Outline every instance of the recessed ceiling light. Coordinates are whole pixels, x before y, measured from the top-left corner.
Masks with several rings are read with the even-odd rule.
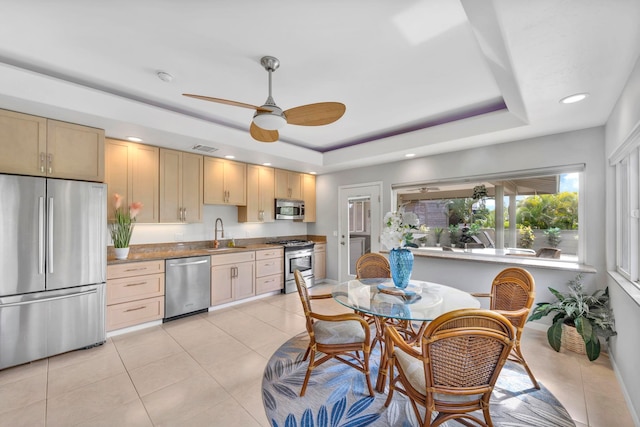
[[[311,171],[310,173],[309,171],[309,174],[314,175],[316,175],[316,172],[315,171]]]
[[[159,79],[163,81],[168,83],[172,81],[174,78],[170,73],[163,71],[158,71],[156,74]]]
[[[227,156],[223,156],[227,159],[233,159],[236,157],[232,155],[225,155]]]
[[[412,153],[408,153],[410,154],[405,154],[405,157],[409,158],[414,157],[415,157],[416,154]]]
[[[568,104],[575,103],[583,100],[590,95],[587,93],[578,93],[562,98],[559,103]]]
[[[264,166],[271,166],[271,163],[267,162],[262,164]]]
[[[143,140],[142,138],[131,136],[127,136],[126,139],[132,142],[142,142]]]

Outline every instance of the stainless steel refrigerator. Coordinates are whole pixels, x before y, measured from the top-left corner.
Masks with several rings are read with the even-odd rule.
[[[106,188],[105,184],[0,174],[0,369],[24,363],[57,354],[103,343],[105,339],[106,226]]]

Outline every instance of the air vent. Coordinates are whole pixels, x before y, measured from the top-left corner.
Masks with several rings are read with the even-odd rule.
[[[203,152],[212,153],[218,150],[217,148],[212,147],[204,145],[197,144],[192,147],[193,150],[201,151]]]

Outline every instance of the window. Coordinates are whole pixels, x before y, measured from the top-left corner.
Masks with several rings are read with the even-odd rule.
[[[461,179],[457,181],[437,182],[393,186],[398,207],[402,206],[405,210],[414,212],[420,220],[421,228],[415,235],[417,244],[422,247],[436,249],[441,246],[484,249],[482,253],[548,257],[562,261],[579,261],[579,183],[583,165],[571,165],[559,169],[519,172],[504,175]]]
[[[615,164],[616,170],[616,205],[617,227],[617,271],[628,279],[638,284],[639,278],[639,269],[638,248],[640,244],[639,227],[638,222],[640,193],[639,195],[640,167],[639,162],[640,157],[638,148],[634,148],[627,154],[622,157],[619,162]]]

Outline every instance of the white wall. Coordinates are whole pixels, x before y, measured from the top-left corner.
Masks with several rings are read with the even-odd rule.
[[[607,283],[609,287],[611,296],[611,302],[616,320],[616,329],[619,334],[611,339],[610,350],[619,377],[623,383],[626,394],[632,408],[632,413],[635,417],[636,424],[640,425],[640,373],[638,356],[640,352],[640,336],[638,329],[640,322],[640,291],[632,285],[621,280],[615,280],[614,277],[609,277]],[[610,156],[628,141],[640,124],[640,62],[638,62],[631,74],[626,86],[617,103],[606,125],[606,158]],[[606,222],[607,226],[606,231],[607,265],[610,271],[615,271],[616,230],[615,203],[615,177],[614,168],[607,165]]]

